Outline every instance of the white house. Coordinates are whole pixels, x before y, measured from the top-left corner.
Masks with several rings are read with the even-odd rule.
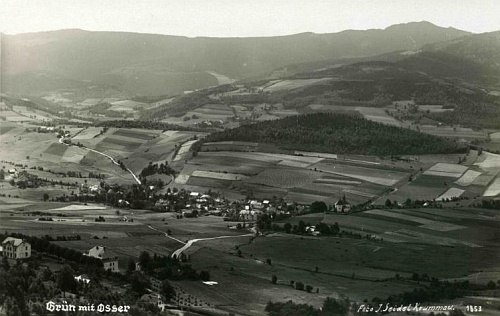
[[[109,255],[110,254],[106,254],[106,250],[104,246],[95,246],[86,253],[84,253],[84,255],[100,259],[103,263],[103,266],[105,270],[109,270],[113,272],[119,272],[118,259],[118,257],[114,257]]]
[[[90,283],[91,280],[90,279],[87,275],[83,274],[75,277],[74,277],[76,281],[81,282],[86,284]]]
[[[2,252],[3,256],[8,258],[15,259],[23,259],[31,257],[31,245],[27,242],[19,238],[7,237],[2,243]]]

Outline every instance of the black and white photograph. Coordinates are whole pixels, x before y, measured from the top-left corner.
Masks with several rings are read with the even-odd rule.
[[[0,316],[96,316],[100,315],[167,316],[500,316],[500,1],[494,0],[80,0],[0,0]]]

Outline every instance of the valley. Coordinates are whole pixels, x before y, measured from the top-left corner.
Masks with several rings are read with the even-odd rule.
[[[71,63],[69,43],[57,33],[4,36],[7,66],[3,67],[0,107],[0,230],[2,238],[19,237],[32,243],[32,262],[39,274],[48,269],[57,275],[69,267],[73,273],[90,276],[92,286],[61,290],[54,284],[51,299],[74,292],[92,301],[94,290],[113,293],[112,302],[130,301],[136,311],[149,310],[145,315],[162,314],[161,307],[177,315],[272,315],[273,304],[309,305],[312,315],[357,315],[360,304],[407,304],[411,302],[452,304],[468,316],[465,306],[483,301],[486,316],[499,311],[500,273],[498,250],[500,243],[500,114],[498,54],[494,54],[500,43],[493,34],[474,34],[421,23],[417,28],[433,30],[432,36],[420,38],[411,24],[365,33],[352,32],[350,39],[372,38],[369,52],[348,53],[345,34],[302,34],[274,39],[221,39],[170,37],[145,34],[68,31],[67,36],[83,37],[92,48],[101,36],[115,37],[115,45],[104,47],[120,57],[114,61],[109,56],[84,69],[84,63]],[[54,40],[67,49],[68,56],[54,55],[45,46],[37,49],[49,61],[27,70],[12,52],[17,48],[33,49],[36,36],[50,48]],[[85,258],[96,245],[116,260],[117,272],[104,271],[104,265]],[[342,314],[319,313],[331,298],[348,309]],[[142,60],[119,48],[126,44],[139,50]],[[488,40],[482,51],[470,55],[468,47]],[[299,41],[310,44],[308,58],[293,43]],[[419,43],[418,51],[406,42],[410,33]],[[194,56],[192,50],[204,46],[206,53]],[[210,54],[218,44],[219,60]],[[1,269],[16,269],[12,260]],[[316,47],[317,38],[331,39]],[[292,45],[296,50],[283,58]],[[252,62],[242,59],[253,54]]]

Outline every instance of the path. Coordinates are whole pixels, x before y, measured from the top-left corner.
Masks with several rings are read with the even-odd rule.
[[[160,230],[155,228],[148,224],[147,226],[151,229],[164,234],[165,236],[178,242],[185,245],[186,243],[176,238],[171,236],[164,232]]]
[[[211,240],[229,238],[245,237],[249,237],[256,236],[253,234],[245,234],[243,235],[223,236],[214,237],[208,238],[194,239],[190,240],[182,247],[176,250],[171,256],[173,258],[178,258],[182,252],[186,250],[190,247],[191,247],[193,243],[201,241]]]
[[[119,163],[112,157],[111,156],[104,153],[88,147],[81,145],[82,146],[77,146],[83,148],[84,148],[101,155],[104,156],[112,161],[112,163],[116,165],[121,167]],[[138,184],[139,184],[140,186],[141,182],[139,179],[129,168],[125,167],[126,171],[128,171],[132,176],[137,183]],[[62,137],[60,138],[59,139],[59,143],[69,146],[76,146],[72,144],[68,144],[64,142],[63,141],[63,137]]]

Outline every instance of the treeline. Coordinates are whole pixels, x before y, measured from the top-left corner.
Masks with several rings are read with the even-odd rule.
[[[336,300],[329,297],[325,299],[325,300],[321,309],[317,309],[310,305],[306,304],[297,304],[290,301],[284,303],[280,302],[272,303],[274,302],[268,302],[265,309],[269,316],[341,316],[348,315],[350,308],[351,303],[348,299],[340,300]]]
[[[163,163],[157,164],[159,163],[152,164],[154,163],[150,162],[147,167],[146,167],[141,171],[140,176],[141,177],[145,177],[156,174],[174,175],[176,173],[174,169],[172,169],[167,163]]]
[[[471,285],[468,281],[458,282],[440,281],[433,277],[430,281],[429,285],[423,288],[413,289],[413,291],[408,291],[400,294],[388,296],[384,301],[376,297],[372,299],[372,302],[377,305],[384,303],[388,303],[391,305],[401,305],[414,304],[417,302],[421,303],[432,302],[438,302],[441,300],[451,300],[465,296],[472,290],[483,290],[488,288],[486,286],[476,285]],[[420,282],[420,279],[415,280]]]
[[[159,117],[152,117],[151,120],[115,120],[101,121],[93,123],[92,126],[100,127],[129,128],[136,128],[154,130],[168,130],[191,131],[198,131],[199,129],[167,123],[156,120]]]
[[[457,143],[437,136],[425,134],[397,127],[374,122],[353,115],[326,113],[316,113],[284,118],[271,122],[261,122],[213,133],[205,138],[203,142],[234,141],[242,141],[275,144],[284,149],[343,154],[354,154],[383,156],[398,155],[411,155],[466,152],[466,146]],[[196,150],[200,148],[201,143],[193,148]]]

